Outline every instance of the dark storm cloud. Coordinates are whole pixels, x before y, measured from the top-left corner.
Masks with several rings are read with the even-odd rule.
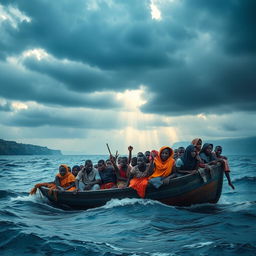
[[[112,118],[103,114],[99,112],[97,114],[97,119],[95,116],[95,112],[73,111],[63,111],[59,109],[51,109],[30,108],[21,110],[11,115],[6,114],[2,116],[2,124],[9,126],[24,127],[39,127],[44,126],[67,127],[65,128],[72,127],[88,129],[92,128],[95,129],[102,129],[103,126],[106,130],[114,127],[119,128],[123,125],[117,120],[116,116]]]
[[[16,29],[6,21],[1,24],[1,41],[0,46],[6,57],[10,55],[20,55],[23,51],[35,48],[42,48],[54,57],[51,63],[46,60],[36,61],[30,58],[25,59],[23,63],[27,68],[42,74],[54,80],[58,87],[60,83],[71,91],[88,92],[96,91],[133,89],[142,84],[148,87],[146,97],[148,101],[143,107],[142,111],[164,114],[178,115],[204,113],[220,113],[241,110],[247,111],[256,109],[256,104],[254,99],[256,75],[254,71],[256,50],[256,35],[254,31],[256,26],[256,16],[254,15],[256,4],[255,0],[226,0],[206,1],[202,0],[165,2],[158,6],[162,13],[162,21],[151,20],[150,9],[150,1],[77,1],[71,4],[67,1],[37,1],[32,4],[28,1],[21,0],[17,1],[2,1],[6,5],[11,3],[27,16],[31,18],[31,22],[24,21],[17,24]],[[12,90],[17,90],[16,98],[27,100],[31,94],[37,101],[70,105],[75,104],[81,107],[83,99],[75,100],[76,96],[70,98],[59,90],[52,95],[39,89],[44,87],[33,87],[28,79],[29,86],[13,85]],[[2,96],[10,97],[10,92],[7,88]],[[114,102],[106,97],[105,106]],[[90,107],[94,104],[91,97]],[[23,95],[20,90],[26,90]],[[67,63],[61,62],[66,59]],[[30,93],[34,91],[41,93]]]
[[[2,125],[13,127],[31,127],[29,128],[38,127],[57,127],[78,129],[82,128],[87,129],[99,129],[106,130],[117,129],[121,129],[129,126],[129,119],[122,119],[121,115],[112,111],[90,110],[66,109],[64,112],[63,109],[57,108],[45,108],[33,106],[29,106],[27,109],[17,110],[10,113],[1,113],[0,118],[2,121]],[[144,120],[137,123],[135,128],[142,129],[148,129],[153,128],[157,126],[167,126],[168,124],[164,121],[159,118],[154,119]],[[157,125],[155,124],[157,119]]]
[[[65,89],[62,83],[61,83],[41,74],[25,70],[16,66],[12,66],[11,64],[5,64],[0,62],[0,71],[1,69],[0,78],[0,96],[13,100],[36,101],[40,103],[64,106],[69,107],[84,107],[100,109],[103,108],[114,108],[121,107],[121,103],[117,102],[115,96],[109,93],[103,94],[86,94],[78,93]]]

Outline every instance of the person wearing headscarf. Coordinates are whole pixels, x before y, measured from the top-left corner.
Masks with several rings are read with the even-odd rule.
[[[193,145],[189,145],[186,149],[184,155],[176,160],[175,164],[176,170],[178,173],[185,174],[192,174],[196,172],[199,166],[199,162],[197,158],[196,159],[197,154],[196,151],[196,147]]]
[[[172,174],[175,161],[173,158],[174,154],[174,152],[170,147],[166,146],[165,146],[160,149],[159,154],[156,155],[154,159],[154,170],[153,174],[148,178],[150,178],[149,182],[154,186],[157,188],[158,188],[164,183],[163,180],[168,177],[169,178],[173,177],[169,175],[171,175]]]
[[[202,148],[199,155],[201,160],[206,164],[209,165],[213,165],[217,164],[217,160],[213,153],[212,152],[213,148],[213,144],[207,143],[205,143]]]
[[[200,138],[196,138],[192,140],[191,144],[195,146],[196,147],[196,151],[198,155],[199,154],[201,150],[202,146],[202,139]]]
[[[70,172],[69,171],[68,166],[64,164],[63,164],[59,166],[59,172],[56,176],[55,179],[55,183],[57,187],[57,189],[65,191],[72,191],[76,189],[75,184],[75,176]]]

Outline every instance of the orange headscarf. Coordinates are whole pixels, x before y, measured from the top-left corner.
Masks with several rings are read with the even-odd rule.
[[[150,178],[161,177],[166,177],[170,175],[172,171],[173,166],[175,162],[174,158],[173,160],[174,150],[167,146],[165,146],[161,148],[158,155],[155,157],[154,161],[155,167],[154,172],[150,177]],[[161,152],[165,149],[169,149],[170,151],[170,156],[166,161],[162,161],[161,156]]]
[[[75,182],[75,177],[70,171],[69,173],[68,166],[63,164],[61,166],[65,168],[66,170],[66,174],[63,176],[61,176],[59,172],[56,176],[59,178],[61,187],[65,188],[71,185],[70,184],[70,183]],[[76,188],[74,187],[73,187],[68,190],[69,191],[73,190]]]

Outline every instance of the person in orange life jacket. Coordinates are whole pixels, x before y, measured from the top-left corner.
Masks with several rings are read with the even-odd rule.
[[[234,190],[235,188],[231,181],[230,174],[230,170],[227,157],[221,155],[222,153],[222,147],[220,146],[216,146],[214,151],[216,159],[221,161],[224,167],[225,173],[225,175],[228,181],[229,186]]]
[[[148,179],[151,174],[152,176],[152,174],[154,170],[154,157],[152,157],[150,163],[146,163],[144,157],[138,157],[137,160],[137,165],[131,169],[130,174],[127,182],[127,186],[131,187],[136,190],[140,197],[144,198],[145,196],[146,188],[148,183]]]
[[[98,171],[101,179],[101,183],[100,188],[103,189],[115,188],[117,187],[116,184],[117,178],[114,169],[111,167],[107,167],[104,160],[99,160],[98,163]]]
[[[154,161],[154,166],[155,166],[153,174],[150,177],[149,181],[154,187],[158,188],[163,184],[168,184],[170,179],[176,177],[176,174],[174,173],[175,167],[174,165],[175,161],[173,158],[174,152],[170,147],[165,146],[160,149],[159,153],[155,156]]]
[[[59,173],[56,175],[54,183],[56,184],[58,190],[66,191],[70,191],[75,190],[75,179],[74,175],[70,172],[69,173],[68,166],[63,164],[59,166]]]

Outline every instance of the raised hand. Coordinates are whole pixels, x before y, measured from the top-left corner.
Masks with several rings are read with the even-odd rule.
[[[128,151],[132,151],[133,149],[132,145],[131,147],[130,145],[128,148]]]

